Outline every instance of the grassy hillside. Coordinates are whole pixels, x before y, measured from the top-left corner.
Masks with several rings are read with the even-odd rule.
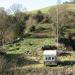
[[[44,73],[46,74],[42,74],[45,75],[47,74],[45,73],[49,73],[49,74],[46,75],[49,75],[51,74],[48,72],[55,73],[58,69],[58,73],[54,75],[58,75],[59,72],[61,72],[64,73],[65,72],[64,68],[66,67],[70,67],[71,69],[74,68],[75,70],[75,53],[71,54],[64,54],[60,56],[58,56],[59,63],[56,67],[52,67],[52,71],[51,68],[50,66],[49,69],[47,69],[48,67],[45,66],[43,60],[43,51],[42,47],[44,47],[52,45],[56,45],[56,12],[53,11],[56,11],[56,6],[51,6],[53,7],[48,7],[40,9],[39,10],[41,11],[45,14],[40,13],[38,15],[37,12],[38,10],[36,10],[29,13],[31,14],[27,15],[23,13],[20,13],[16,16],[12,18],[12,15],[11,18],[10,23],[12,26],[10,30],[11,30],[15,29],[14,33],[18,34],[16,35],[16,39],[20,38],[19,39],[17,42],[15,39],[15,41],[11,43],[12,42],[5,43],[2,47],[5,49],[6,49],[7,54],[5,58],[7,59],[6,65],[5,65],[6,67],[5,68],[9,70],[10,69],[13,75],[14,72],[15,75],[19,75],[20,72],[20,75],[25,72],[28,73],[24,75],[30,75],[34,73],[36,75],[38,75],[37,71],[38,72],[41,74]],[[69,4],[65,5],[62,5],[58,8],[62,9],[60,8],[64,9],[63,6],[65,6],[66,10],[70,11],[74,11],[70,13],[68,12],[67,18],[63,17],[63,12],[59,15],[62,15],[60,19],[61,23],[60,22],[60,26],[61,24],[60,29],[61,27],[60,31],[62,35],[65,33],[67,34],[69,33],[73,33],[74,35],[75,31],[75,28],[71,26],[72,21],[73,22],[73,26],[75,26],[74,23],[75,25],[75,4]],[[67,45],[68,43],[67,48],[65,44],[60,44],[60,50],[74,50],[70,47],[69,43],[70,45],[70,41],[71,40],[68,39],[64,40],[66,43]],[[5,36],[4,35],[4,39],[6,36],[6,41],[10,40],[11,42],[11,36],[12,38],[13,34],[11,35],[9,35],[11,31],[9,31],[9,28]],[[11,21],[13,20],[11,19],[13,19],[15,23],[14,26],[15,26],[16,24],[16,28],[14,27],[13,28],[13,25]],[[73,40],[71,41],[74,43],[73,47],[75,44],[75,40]],[[60,71],[59,70],[59,67],[64,69],[62,71],[60,68]],[[18,20],[16,23],[15,20],[15,18],[17,18],[16,20]],[[10,73],[11,75],[10,71],[7,72],[8,73],[7,75]],[[20,29],[21,26],[24,29]],[[46,13],[51,13],[50,15]],[[66,24],[70,26],[65,26]],[[63,74],[61,75],[65,75],[67,74]],[[43,19],[41,18],[42,16],[43,18]],[[24,31],[21,30],[25,29],[24,30]],[[63,40],[62,38],[61,42]],[[74,15],[71,14],[73,13]],[[48,21],[50,22],[45,22]],[[62,33],[63,32],[64,30],[64,33]],[[7,35],[8,33],[8,37]],[[9,36],[10,38],[8,38]],[[50,69],[51,71],[49,71]],[[26,69],[28,70],[25,70]]]
[[[66,6],[67,10],[74,11],[75,11],[75,4],[62,4],[62,5],[61,4],[59,8],[63,7],[64,6]],[[50,11],[54,8],[58,7],[56,6],[49,6],[51,7],[47,7],[39,9],[41,11],[44,13],[48,13]],[[33,11],[31,12],[34,13],[35,13],[39,10],[35,10]]]

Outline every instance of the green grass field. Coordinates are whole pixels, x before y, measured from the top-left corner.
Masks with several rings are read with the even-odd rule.
[[[5,47],[7,49],[7,53],[9,54],[13,53],[11,54],[18,54],[25,53],[27,51],[35,51],[39,49],[41,50],[41,49],[44,45],[48,45],[55,44],[55,39],[49,38],[25,38],[24,40],[17,42],[19,43],[12,44],[4,45],[4,49]]]

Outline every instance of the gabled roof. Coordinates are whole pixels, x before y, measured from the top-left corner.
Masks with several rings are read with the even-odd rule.
[[[44,55],[55,55],[56,57],[57,53],[57,50],[45,50],[44,53]]]

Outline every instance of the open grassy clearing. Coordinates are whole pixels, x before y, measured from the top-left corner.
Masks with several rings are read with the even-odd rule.
[[[39,49],[41,50],[42,46],[47,45],[55,44],[55,39],[51,38],[27,38],[23,39],[24,40],[17,42],[19,43],[5,45],[3,47],[7,49],[7,53],[12,54],[18,54],[25,53],[25,51],[35,51]]]

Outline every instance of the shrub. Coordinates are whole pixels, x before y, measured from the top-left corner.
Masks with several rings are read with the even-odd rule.
[[[32,35],[29,33],[25,33],[24,35],[25,39],[26,37],[30,37]]]
[[[44,50],[54,50],[58,48],[56,46],[46,45],[41,48]]]
[[[33,26],[30,28],[30,32],[34,32],[36,30],[35,26]]]
[[[34,19],[36,19],[37,23],[41,22],[44,18],[44,14],[40,11],[38,11],[36,15],[35,14]]]

